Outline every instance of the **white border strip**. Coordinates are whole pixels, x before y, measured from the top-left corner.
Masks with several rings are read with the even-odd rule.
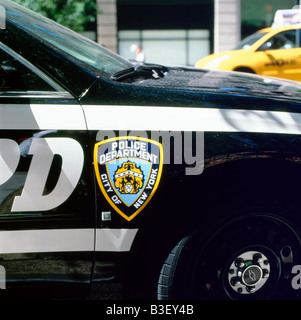
[[[0,254],[17,253],[51,252],[55,252],[94,251],[94,229],[48,229],[46,230],[27,230],[5,231],[0,231]]]
[[[231,132],[238,132],[242,131],[249,132],[279,133],[292,134],[301,134],[301,114],[295,113],[271,111],[246,110],[228,109],[203,108],[199,107],[166,107],[132,106],[120,106],[104,105],[102,106],[90,105],[88,106],[83,106],[89,130],[126,130],[149,131],[208,131]]]
[[[81,106],[77,104],[66,105],[58,104],[0,104],[0,130],[10,129],[21,130],[23,129],[28,130],[86,130],[86,126],[84,114]]]
[[[57,252],[91,252],[95,250],[98,251],[113,251],[118,252],[129,251],[136,235],[138,229],[96,229],[90,228],[92,229],[57,229],[35,230],[24,230],[0,231],[0,254],[20,253]]]
[[[96,240],[95,251],[114,251],[121,252],[130,251],[130,250],[138,229],[96,229]]]
[[[272,111],[225,109],[194,107],[175,107],[141,106],[95,105],[87,105],[82,107],[76,104],[72,105],[48,104],[34,104],[30,105],[22,104],[8,104],[6,105],[0,105],[0,130],[6,129],[59,130],[86,130],[88,125],[88,130],[119,130],[148,131],[190,131],[243,132],[281,133],[288,134],[301,134],[301,114],[295,113]]]

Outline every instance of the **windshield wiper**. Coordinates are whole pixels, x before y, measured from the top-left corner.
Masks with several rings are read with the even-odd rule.
[[[164,77],[168,70],[167,67],[161,65],[151,64],[137,64],[132,67],[131,67],[115,73],[111,76],[111,80],[118,81],[122,81],[131,78],[139,77],[150,78],[159,79]]]

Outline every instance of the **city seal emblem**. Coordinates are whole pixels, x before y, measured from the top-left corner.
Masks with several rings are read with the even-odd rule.
[[[125,136],[104,140],[96,144],[94,150],[94,164],[96,177],[99,186],[103,194],[112,207],[124,218],[128,221],[132,220],[138,213],[142,211],[153,196],[159,184],[162,172],[163,162],[163,149],[161,144],[152,140],[140,137]]]

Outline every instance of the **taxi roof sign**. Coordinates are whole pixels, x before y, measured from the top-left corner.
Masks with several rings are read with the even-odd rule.
[[[272,27],[279,27],[288,25],[301,23],[301,9],[299,6],[295,6],[291,9],[279,10],[276,11],[273,22]]]

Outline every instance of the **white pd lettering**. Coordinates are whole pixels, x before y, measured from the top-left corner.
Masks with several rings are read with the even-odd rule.
[[[60,205],[67,200],[75,188],[80,178],[84,162],[84,154],[81,146],[76,140],[69,138],[33,138],[28,154],[34,155],[33,156],[21,196],[16,196],[13,203],[11,211],[39,211],[50,210]],[[60,155],[63,160],[60,174],[55,187],[49,194],[43,195],[44,190],[53,159],[55,154]]]
[[[20,150],[18,145],[14,140],[6,139],[0,139],[0,185],[3,184],[11,178],[15,171],[18,165],[20,157]]]

